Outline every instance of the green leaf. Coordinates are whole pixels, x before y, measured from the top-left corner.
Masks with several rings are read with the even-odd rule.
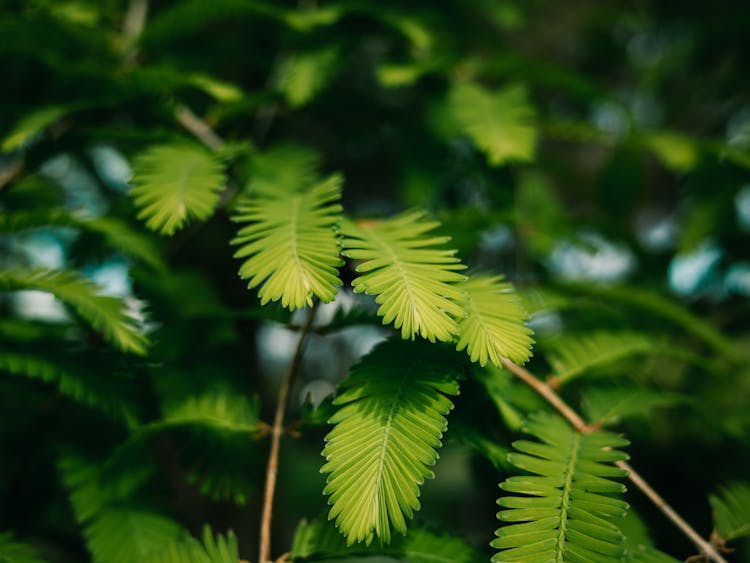
[[[0,145],[1,152],[11,152],[25,146],[47,128],[68,113],[71,109],[60,106],[50,106],[38,109],[20,119],[10,133],[7,134]]]
[[[77,521],[84,527],[83,534],[94,563],[141,563],[173,541],[181,541],[188,535],[176,522],[155,510],[136,504],[133,499],[134,494],[151,474],[151,467],[135,466],[115,479],[103,479],[105,467],[73,457],[65,457],[60,462],[60,468],[65,486],[69,489],[71,502]]]
[[[541,561],[595,561],[599,563],[618,563],[624,554],[624,537],[614,522],[626,513],[628,505],[611,495],[624,492],[624,486],[611,480],[612,477],[624,477],[627,473],[611,464],[616,461],[626,459],[627,455],[616,449],[628,443],[617,435],[605,433],[578,434],[561,419],[546,414],[530,418],[525,431],[540,441],[519,440],[512,445],[518,451],[508,455],[508,460],[516,467],[533,474],[529,476],[512,476],[500,484],[501,488],[516,495],[501,497],[497,502],[502,508],[497,518],[508,524],[498,529],[492,546],[501,550],[491,559],[495,562],[537,563]]]
[[[445,416],[453,406],[447,395],[458,395],[457,378],[461,367],[450,349],[428,344],[423,341],[412,343],[395,338],[379,345],[353,368],[349,378],[341,384],[342,391],[333,402],[340,408],[328,422],[335,425],[326,437],[326,446],[321,454],[327,459],[320,472],[329,474],[324,492],[332,506],[329,515],[346,537],[348,544],[365,541],[368,545],[376,534],[385,544],[391,540],[391,527],[402,534],[406,532],[406,521],[419,507],[419,485],[433,475],[429,467],[435,463],[441,437],[447,426]]]
[[[186,532],[174,521],[160,514],[148,510],[126,507],[114,507],[104,509],[88,524],[84,531],[87,545],[95,563],[140,563],[159,553],[168,544],[185,539]]]
[[[91,366],[74,363],[70,357],[66,363],[57,358],[49,358],[46,350],[41,354],[32,350],[12,350],[0,349],[0,370],[15,375],[35,379],[54,384],[61,394],[68,396],[81,403],[100,410],[125,423],[130,427],[137,426],[137,407],[127,394],[128,389],[122,386],[123,381],[110,374],[103,374],[99,371],[92,371]]]
[[[465,281],[465,276],[456,272],[465,268],[452,250],[443,248],[449,237],[427,235],[439,226],[438,222],[425,219],[424,213],[416,211],[403,214],[382,222],[356,225],[350,222],[344,224],[344,255],[360,262],[356,267],[358,274],[353,283],[355,293],[374,294],[379,305],[378,314],[383,317],[383,324],[393,323],[396,329],[401,329],[402,337],[413,339],[417,334],[431,341],[450,341],[459,329],[453,317],[461,318],[464,313],[460,305],[464,295],[454,282]]]
[[[324,520],[302,520],[295,531],[291,553],[292,559],[313,561],[341,557],[363,555],[385,555],[412,563],[474,563],[485,559],[460,538],[422,528],[413,528],[403,537],[397,538],[387,546],[365,546],[361,544],[347,546],[345,539],[337,532],[334,526]]]
[[[96,330],[101,332],[104,338],[121,350],[141,355],[145,355],[148,342],[146,337],[139,329],[137,322],[128,312],[125,304],[121,299],[100,294],[100,289],[95,283],[74,271],[37,269],[25,270],[0,271],[0,291],[29,290],[37,290],[51,293],[61,301],[70,307]]]
[[[225,183],[224,171],[220,162],[200,146],[186,143],[153,146],[133,160],[133,188],[131,192],[135,205],[139,209],[138,218],[145,221],[147,227],[164,235],[171,235],[185,226],[190,219],[205,220],[212,215],[219,201],[219,194]]]
[[[335,299],[340,282],[337,269],[342,263],[339,254],[339,245],[336,228],[341,219],[341,207],[338,203],[341,193],[342,176],[336,174],[302,192],[296,193],[266,194],[261,197],[248,197],[240,203],[232,220],[248,224],[240,229],[231,243],[240,246],[234,256],[238,258],[246,258],[239,270],[240,277],[248,280],[248,288],[261,287],[258,294],[263,305],[271,301],[281,300],[282,305],[290,310],[312,305],[314,296],[326,303]]]
[[[523,363],[529,358],[533,341],[531,337],[532,331],[524,325],[526,315],[510,284],[503,281],[501,276],[491,276],[483,275],[471,277],[457,286],[464,292],[463,308],[467,314],[459,320],[459,334],[457,350],[467,349],[472,362],[479,362],[481,366],[485,366],[488,360],[498,367],[502,367],[502,359],[507,358],[517,363]]]
[[[280,66],[276,81],[277,87],[284,96],[289,105],[293,108],[299,108],[312,101],[315,97],[326,85],[335,71],[339,56],[337,47],[327,47],[322,49],[288,56]]]
[[[180,541],[173,541],[151,556],[146,559],[146,563],[236,563],[240,560],[237,539],[231,530],[225,536],[218,534],[214,535],[209,526],[205,525],[203,529],[202,543],[193,537],[187,537]]]
[[[14,539],[12,534],[8,532],[4,532],[0,534],[0,563],[44,563],[44,560],[39,557],[33,547],[25,543],[20,542]]]
[[[585,389],[582,393],[582,405],[585,418],[593,424],[607,426],[619,423],[623,419],[637,417],[648,417],[653,409],[661,407],[669,407],[686,399],[679,395],[651,389],[630,387],[617,387],[601,389],[593,388]]]
[[[149,237],[133,229],[125,222],[112,217],[86,218],[77,216],[60,209],[44,210],[46,211],[31,212],[19,211],[0,215],[0,232],[15,232],[47,226],[68,226],[98,235],[104,238],[110,246],[126,255],[133,257],[161,272],[166,270],[166,266],[158,248]]]
[[[165,406],[163,419],[149,426],[153,428],[160,428],[184,426],[193,426],[209,427],[218,431],[247,434],[255,434],[258,430],[258,401],[252,402],[245,396],[227,389],[214,389],[199,395],[192,395],[179,401],[169,403]]]
[[[308,147],[297,145],[284,144],[275,146],[265,151],[254,153],[250,160],[251,172],[250,177],[245,190],[254,195],[294,194],[300,192],[318,181],[317,171],[320,165],[320,155]]]
[[[636,333],[619,332],[615,333],[605,332],[595,332],[581,336],[577,335],[561,337],[549,343],[546,347],[546,357],[552,368],[552,376],[558,385],[567,383],[599,368],[621,362],[630,357],[647,353],[654,349],[654,342],[646,336]]]
[[[750,487],[747,483],[737,482],[728,485],[720,489],[718,495],[710,495],[709,500],[712,508],[715,532],[726,542],[739,538],[750,536]]]
[[[534,111],[527,98],[526,90],[521,86],[512,86],[492,92],[472,82],[459,82],[454,85],[449,94],[448,102],[450,112],[461,128],[487,156],[489,163],[494,166],[500,165],[511,161],[531,161],[534,155],[537,133],[533,125]]]

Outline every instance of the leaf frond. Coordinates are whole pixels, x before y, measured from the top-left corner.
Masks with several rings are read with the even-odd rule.
[[[135,319],[130,315],[124,302],[118,298],[101,294],[100,288],[92,281],[82,275],[70,270],[50,270],[37,268],[27,270],[15,269],[0,272],[0,291],[33,290],[48,292],[70,307],[95,330],[101,332],[105,339],[122,351],[141,355],[145,354],[148,340],[139,327]]]
[[[83,534],[94,563],[141,563],[174,541],[183,541],[188,533],[172,519],[152,509],[134,502],[131,497],[150,475],[150,468],[140,467],[120,475],[118,479],[103,479],[103,468],[73,456],[62,458],[59,464],[65,486],[70,492],[70,499],[76,519],[83,527]]]
[[[654,342],[642,334],[622,332],[596,332],[591,334],[582,336],[562,337],[548,344],[546,357],[552,368],[552,377],[559,386],[582,376],[587,373],[637,355],[648,353],[654,349]]]
[[[166,270],[166,266],[160,253],[149,237],[133,229],[125,222],[112,217],[84,218],[60,209],[27,212],[21,211],[0,215],[0,232],[13,233],[30,229],[49,226],[68,226],[101,236],[112,248],[141,261],[160,272]]]
[[[240,560],[237,539],[233,532],[229,531],[225,536],[221,534],[214,534],[208,525],[203,527],[202,542],[191,536],[179,541],[173,541],[158,552],[147,558],[145,563],[236,563]]]
[[[419,507],[419,487],[425,479],[433,476],[430,468],[437,459],[442,435],[448,425],[445,416],[453,406],[447,396],[459,394],[457,378],[461,367],[450,349],[430,345],[422,341],[415,344],[394,338],[379,345],[358,364],[341,386],[342,391],[333,402],[339,409],[328,422],[335,426],[326,437],[326,446],[321,454],[327,459],[320,471],[329,475],[324,491],[332,508],[328,514],[347,539],[347,543],[362,542],[370,543],[376,534],[385,544],[391,540],[391,527],[402,534],[406,532],[406,522]]]
[[[532,122],[535,113],[528,101],[525,88],[515,85],[493,92],[471,82],[459,82],[450,91],[448,102],[450,111],[462,129],[487,156],[488,161],[491,165],[496,166],[512,161],[530,161],[534,155],[537,134]]]
[[[526,314],[513,291],[511,284],[504,282],[501,276],[478,275],[472,276],[457,287],[464,293],[463,307],[466,315],[458,321],[459,335],[456,350],[466,349],[472,362],[479,362],[481,366],[485,366],[488,360],[498,367],[502,367],[502,358],[507,358],[517,363],[524,363],[530,357],[533,340],[531,336],[532,332],[525,324]]]
[[[750,536],[750,487],[747,483],[737,482],[728,485],[719,490],[718,494],[710,495],[709,499],[713,514],[714,526],[717,533],[725,542],[734,540],[741,537]]]
[[[93,372],[79,365],[68,365],[56,358],[50,359],[31,350],[10,350],[0,349],[0,369],[13,375],[36,379],[55,385],[60,393],[78,402],[100,410],[119,420],[123,421],[130,427],[136,426],[138,418],[137,407],[128,396],[127,389],[123,389],[119,380],[113,381],[112,377],[103,376],[99,371]]]
[[[291,553],[292,559],[309,561],[326,560],[337,557],[350,557],[354,555],[387,555],[411,563],[478,563],[484,560],[473,548],[457,537],[437,532],[426,528],[414,527],[404,536],[396,539],[388,545],[378,546],[358,544],[354,546],[347,546],[345,539],[337,532],[334,526],[324,520],[302,520],[295,531]]]
[[[133,187],[130,193],[138,210],[138,218],[145,221],[147,227],[164,235],[172,235],[186,225],[190,219],[205,220],[212,215],[219,201],[219,194],[224,186],[225,179],[222,165],[215,157],[199,146],[186,143],[154,146],[137,156],[133,162]]]
[[[14,539],[13,535],[9,532],[0,533],[0,563],[44,563],[44,560],[38,556],[35,549],[30,545]]]
[[[626,445],[627,441],[617,435],[606,433],[578,434],[562,420],[546,414],[529,420],[525,431],[539,441],[519,440],[513,444],[516,451],[508,455],[510,463],[532,475],[509,477],[499,486],[514,496],[501,496],[497,503],[502,507],[497,519],[508,524],[499,528],[491,545],[502,550],[493,557],[493,562],[536,563],[542,561],[595,561],[599,563],[614,563],[620,561],[625,551],[623,535],[613,521],[625,515],[628,505],[623,501],[612,496],[624,492],[625,487],[611,478],[625,476],[627,472],[612,465],[615,461],[627,459],[627,455],[616,448]]]
[[[608,426],[616,424],[624,419],[649,416],[653,409],[671,406],[686,401],[686,397],[673,393],[668,393],[659,390],[637,387],[614,387],[610,388],[590,388],[582,391],[582,406],[585,418],[593,424]]]
[[[333,300],[341,283],[338,277],[337,267],[341,265],[336,227],[341,219],[340,197],[342,177],[336,174],[302,192],[294,194],[266,194],[262,197],[249,197],[240,203],[232,219],[236,222],[249,224],[240,228],[232,244],[240,246],[233,256],[245,259],[239,270],[240,278],[248,280],[248,288],[260,287],[258,294],[263,305],[271,301],[281,301],[281,305],[291,310],[312,305],[314,296],[327,303]]]
[[[464,269],[454,251],[443,247],[449,238],[427,235],[439,226],[438,222],[426,219],[422,211],[414,211],[368,226],[345,222],[343,230],[344,255],[360,262],[356,267],[358,274],[353,283],[355,292],[375,295],[384,324],[393,323],[405,339],[414,339],[416,334],[431,341],[450,341],[459,330],[454,318],[463,318],[464,312],[461,306],[463,295],[455,283],[465,281],[465,276],[457,272]]]

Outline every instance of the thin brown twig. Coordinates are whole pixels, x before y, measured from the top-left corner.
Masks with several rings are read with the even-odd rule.
[[[271,524],[275,489],[278,470],[278,462],[281,436],[285,433],[283,424],[292,384],[301,360],[306,339],[310,331],[315,314],[315,307],[313,307],[304,326],[302,327],[294,354],[289,365],[280,389],[275,412],[273,424],[271,428],[271,444],[266,473],[266,478],[260,527],[259,554],[258,563],[267,563],[270,559],[271,531]]]
[[[691,540],[705,557],[717,563],[728,563],[711,543],[707,541],[690,526],[626,461],[615,462],[617,466],[627,471],[629,480],[648,497],[651,502]],[[588,425],[580,415],[564,402],[548,384],[540,380],[527,370],[508,359],[503,357],[503,363],[507,369],[528,385],[546,400],[578,431],[582,433],[590,433],[596,429],[592,426]]]
[[[213,151],[220,151],[224,146],[225,142],[206,122],[199,117],[188,107],[184,105],[179,105],[175,111],[175,117],[179,124],[192,134],[205,145]]]

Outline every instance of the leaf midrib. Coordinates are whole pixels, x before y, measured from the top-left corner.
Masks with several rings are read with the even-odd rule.
[[[389,443],[392,421],[399,409],[400,401],[407,380],[411,371],[409,368],[402,371],[402,376],[397,390],[392,401],[386,418],[386,422],[383,437],[381,441],[380,455],[376,472],[377,478],[377,485],[374,496],[375,498],[379,498],[383,480],[383,469],[385,462],[385,458]],[[379,507],[379,510],[383,510],[383,507]]]
[[[419,331],[414,329],[421,327],[422,323],[416,306],[411,285],[411,280],[398,255],[393,249],[391,243],[395,246],[395,241],[390,241],[378,233],[377,229],[368,229],[372,240],[391,258],[394,265],[398,271],[403,282],[403,286],[406,291],[414,316],[412,320],[412,334]],[[388,290],[381,292],[385,294]],[[379,268],[378,271],[382,270],[384,268]],[[396,315],[402,317],[405,315]]]
[[[570,496],[575,468],[579,454],[581,435],[574,432],[569,456],[561,495],[560,522],[558,528],[556,552],[555,553],[555,563],[564,563],[564,558],[568,513],[570,502]]]

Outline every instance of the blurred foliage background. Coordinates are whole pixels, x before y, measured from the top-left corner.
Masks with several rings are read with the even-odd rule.
[[[243,192],[341,170],[345,178],[343,205],[350,216],[383,217],[414,206],[428,209],[472,269],[503,273],[521,292],[538,342],[529,370],[553,378],[564,398],[589,417],[628,435],[633,465],[706,536],[712,527],[708,496],[726,484],[747,478],[750,465],[750,300],[750,5],[746,2],[540,2],[474,0],[430,2],[203,0],[1,0],[0,5],[0,268],[70,268],[122,301],[149,350],[139,357],[140,336],[129,346],[77,321],[86,314],[54,297],[39,283],[0,279],[0,431],[0,525],[50,561],[114,561],[87,524],[97,511],[109,510],[108,526],[136,535],[145,527],[175,535],[177,523],[198,537],[203,525],[236,532],[242,557],[253,560],[267,445],[259,420],[270,421],[278,384],[293,351],[295,318],[275,307],[262,307],[238,276],[228,212]],[[496,485],[508,471],[503,456],[524,413],[545,408],[539,399],[504,374],[492,372],[485,389],[468,382],[456,404],[434,479],[423,488],[421,521],[457,533],[487,555],[495,524]],[[344,290],[335,304],[322,307],[294,392],[290,413],[301,439],[284,439],[274,522],[274,554],[289,550],[298,521],[325,514],[320,454],[331,393],[353,362],[387,333],[373,317],[371,302]],[[134,157],[152,145],[180,140],[208,143],[228,169],[228,187],[215,214],[165,239],[143,228],[128,192]],[[685,558],[695,549],[634,490],[628,498],[659,548]],[[483,441],[463,428],[482,428]]]

